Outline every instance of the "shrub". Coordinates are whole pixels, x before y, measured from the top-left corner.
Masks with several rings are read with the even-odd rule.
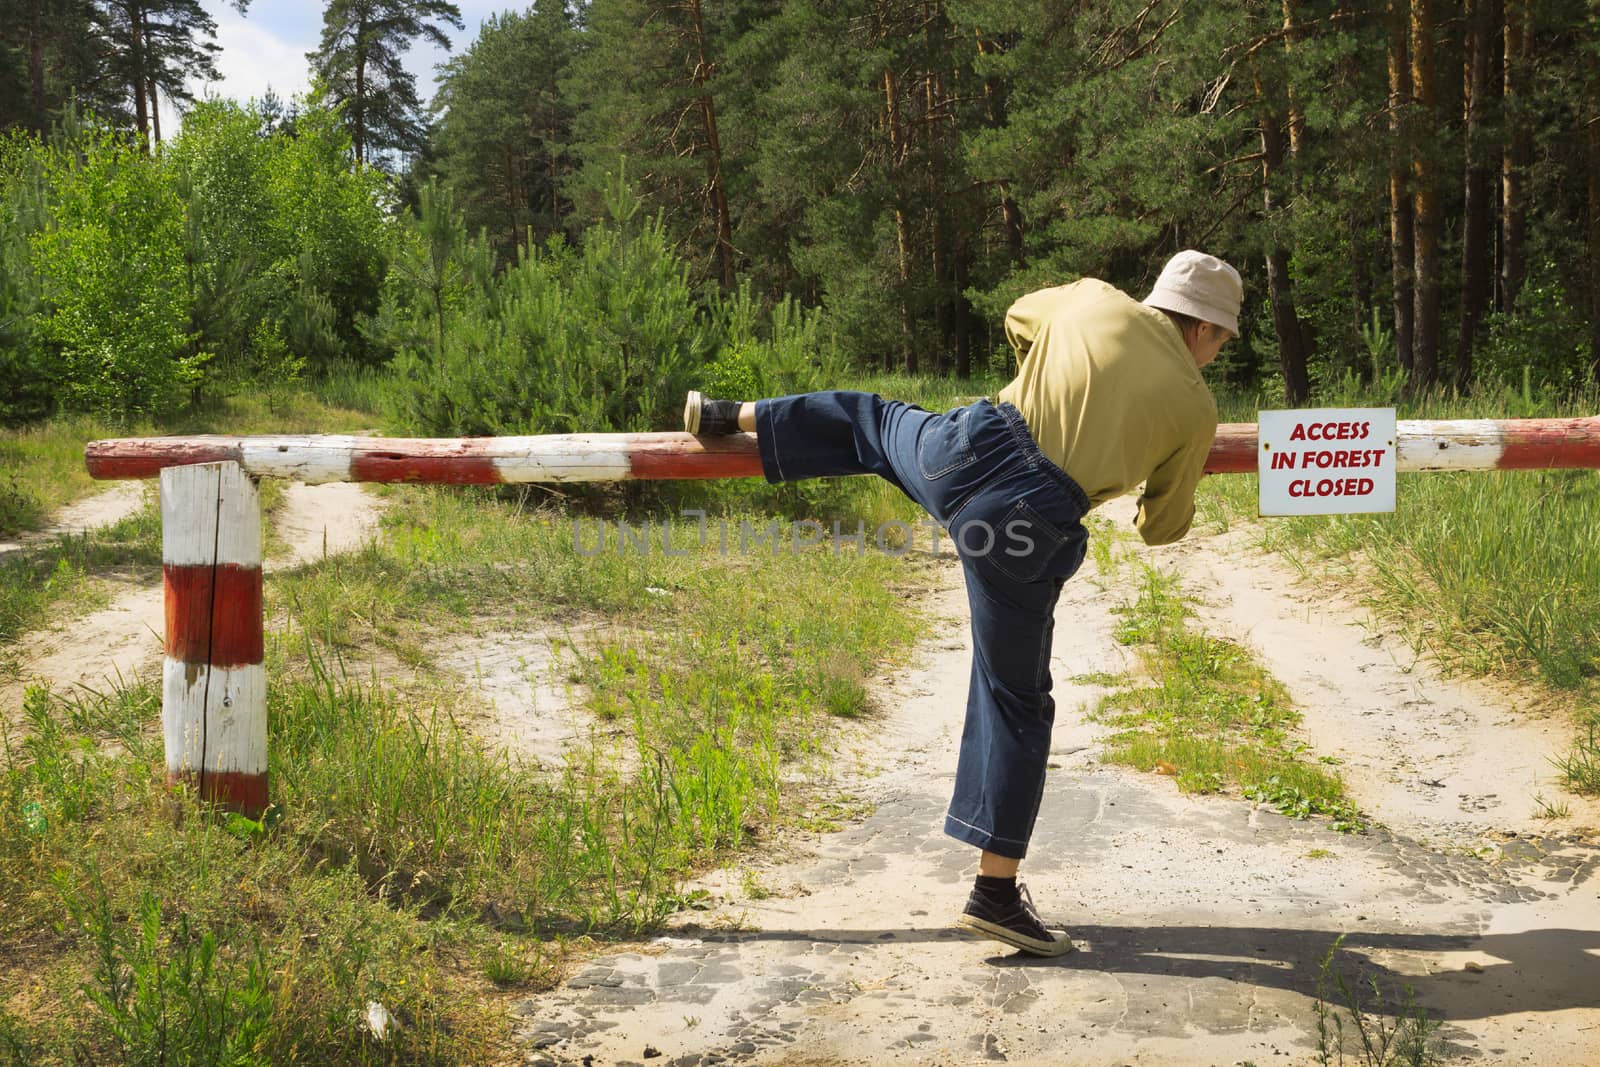
[[[183,208],[169,175],[128,141],[113,132],[89,128],[45,153],[43,173],[51,188],[48,225],[31,237],[31,262],[47,312],[38,320],[38,335],[60,347],[60,403],[65,408],[125,417],[139,413],[164,414],[175,410],[185,398],[185,388],[197,379],[202,360],[190,351],[182,244]]]
[[[44,229],[46,196],[41,145],[24,135],[17,133],[0,140],[0,380],[7,384],[0,396],[0,425],[12,424],[43,416],[51,411],[55,376],[54,362],[38,334],[36,317],[41,310],[39,282],[32,268],[31,237]]]
[[[482,237],[469,240],[445,193],[424,189],[423,212],[396,261],[395,287],[384,311],[398,351],[394,366],[402,387],[397,396],[397,417],[416,431],[444,435],[654,430],[673,423],[684,395],[715,346],[715,334],[696,307],[684,270],[658,219],[643,218],[639,203],[619,180],[611,192],[609,217],[590,229],[581,251],[556,238],[547,248],[523,247],[520,263],[492,281],[492,257]]]
[[[1513,390],[1529,388],[1566,397],[1584,388],[1589,373],[1588,328],[1582,316],[1573,308],[1558,278],[1554,264],[1546,263],[1530,274],[1519,294],[1514,311],[1489,315],[1485,339],[1478,351],[1476,361],[1477,376],[1486,383],[1503,385]]]

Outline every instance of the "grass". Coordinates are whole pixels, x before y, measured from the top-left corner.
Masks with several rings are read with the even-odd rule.
[[[102,734],[52,725],[58,717],[73,718],[71,705],[37,691],[29,699],[29,738],[6,744],[0,779],[0,943],[7,945],[0,971],[0,1029],[18,1062],[290,1063],[445,1062],[484,1057],[493,1047],[494,1020],[474,995],[491,991],[490,980],[449,964],[453,956],[486,953],[487,934],[461,923],[428,923],[416,909],[374,892],[355,866],[319,862],[305,844],[315,827],[298,824],[296,810],[270,836],[243,834],[166,796],[160,781],[161,739],[150,723],[160,696],[145,686],[118,694],[88,716],[112,722],[130,749],[109,752]],[[381,1047],[356,1024],[372,1001],[407,1023]],[[30,803],[44,814],[30,824],[16,815]]]
[[[62,419],[13,430],[0,430],[0,509],[0,538],[43,527],[54,510],[96,490],[98,485],[89,477],[83,461],[83,443],[100,436],[109,436],[106,426],[82,416]]]
[[[268,583],[272,814],[261,823],[210,816],[165,790],[156,689],[146,684],[70,699],[35,689],[27,698],[24,724],[0,748],[0,1063],[164,1059],[168,1062],[462,1063],[508,1059],[506,998],[549,983],[595,943],[636,936],[678,909],[707,903],[680,889],[683,879],[791,826],[825,832],[860,814],[861,803],[808,784],[807,770],[826,760],[831,721],[872,714],[866,681],[902,656],[920,627],[905,603],[929,579],[924,563],[820,545],[801,552],[721,552],[682,508],[706,510],[708,528],[802,517],[868,525],[917,513],[876,478],[773,487],[754,481],[488,491],[414,487],[389,488],[381,540],[361,551],[272,576]],[[1243,650],[1194,629],[1175,583],[1151,571],[1125,617],[1122,638],[1141,647],[1147,677],[1108,699],[1098,713],[1119,731],[1112,748],[1137,767],[1167,766],[1184,789],[1243,789],[1292,814],[1328,813],[1349,826],[1355,817],[1337,781],[1295,740],[1295,712]],[[556,632],[575,621],[599,624],[571,649],[571,675],[600,731],[556,765],[531,765],[486,747],[465,725],[476,708],[437,662],[442,647],[493,632]],[[114,541],[34,550],[26,572],[0,570],[0,606],[25,630],[117,568],[155,568],[155,520],[147,514]],[[173,432],[366,429],[376,424],[370,374],[323,386],[355,412],[284,394],[215,408]],[[887,377],[860,386],[938,409],[1001,385]],[[650,529],[648,551],[579,552],[572,521],[590,545],[596,515]],[[1252,510],[1211,496],[1202,502],[1216,522]],[[25,457],[19,484],[49,481]],[[373,673],[386,656],[408,670]],[[61,452],[81,464],[81,440]]]
[[[1600,794],[1600,549],[1593,532],[1600,527],[1600,471],[1405,473],[1398,477],[1396,511],[1391,514],[1279,518],[1261,522],[1257,535],[1260,546],[1286,554],[1301,566],[1360,586],[1378,615],[1447,668],[1504,677],[1525,685],[1531,681],[1562,693],[1575,708],[1578,727],[1573,752],[1560,766],[1571,789]],[[1400,407],[1401,418],[1553,417],[1596,413],[1600,400],[1591,398],[1564,405],[1546,404],[1514,393],[1492,392],[1470,399],[1439,398]],[[1257,481],[1254,475],[1206,479],[1197,498],[1199,521],[1223,527],[1256,514]],[[1225,418],[1252,418],[1235,403]]]
[[[1182,791],[1216,794],[1237,788],[1246,796],[1293,818],[1330,815],[1337,830],[1360,830],[1363,825],[1338,776],[1306,758],[1309,747],[1294,734],[1299,718],[1282,686],[1268,675],[1242,647],[1195,628],[1176,576],[1145,565],[1137,597],[1121,605],[1116,640],[1138,648],[1142,676],[1122,680],[1124,687],[1101,698],[1091,717],[1112,727],[1102,759],[1171,776]]]
[[[624,492],[600,501],[653,531],[649,551],[579,553],[569,509],[542,492],[391,488],[380,541],[362,550],[275,575],[267,582],[270,780],[275,807],[262,822],[208,815],[165,789],[157,688],[146,683],[76,700],[34,689],[0,760],[0,1062],[471,1063],[509,1060],[507,999],[552,982],[572,955],[649,930],[692,901],[680,882],[789,826],[812,827],[834,800],[806,774],[826,762],[830,721],[871,714],[867,680],[903,656],[920,627],[907,599],[932,579],[925,562],[830,548],[723,554],[672,506]],[[442,646],[487,632],[557,632],[574,620],[600,624],[570,651],[574,680],[601,730],[557,764],[533,765],[488,748],[464,724],[479,709],[436,661]],[[798,515],[823,506],[845,516],[907,513],[864,478],[772,500]],[[749,511],[751,496],[695,487],[716,520],[770,522],[771,513]],[[370,663],[392,653],[410,669],[377,675]]]

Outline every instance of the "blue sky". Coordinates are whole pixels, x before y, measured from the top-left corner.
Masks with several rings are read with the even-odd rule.
[[[202,0],[218,25],[217,43],[222,49],[216,60],[221,79],[211,83],[192,82],[190,88],[198,99],[208,94],[242,101],[262,96],[269,87],[285,100],[309,89],[309,67],[304,54],[316,48],[320,39],[324,6],[323,0],[253,0],[247,16],[241,16],[224,0]],[[453,43],[453,54],[461,51],[476,37],[481,23],[491,15],[507,10],[525,10],[528,0],[455,0],[465,26],[461,32],[444,26]],[[419,43],[406,55],[406,66],[416,77],[420,97],[426,102],[434,94],[434,67],[448,55],[431,44]],[[163,132],[176,129],[176,117],[170,105],[163,101]]]

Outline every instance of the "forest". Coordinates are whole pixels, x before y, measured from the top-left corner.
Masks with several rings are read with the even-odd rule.
[[[1600,9],[1595,0],[1230,0],[1203,6],[1172,0],[601,0],[539,3],[492,17],[440,68],[428,107],[399,58],[462,18],[446,0],[330,0],[306,98],[192,99],[191,79],[215,69],[215,20],[198,0],[11,0],[0,20],[0,364],[0,420],[13,425],[64,411],[159,416],[211,395],[331,374],[384,374],[400,422],[434,434],[663,428],[685,384],[777,391],[847,369],[957,376],[1007,369],[1003,312],[1024,291],[1094,275],[1141,294],[1171,252],[1197,246],[1234,262],[1247,281],[1241,337],[1212,372],[1213,384],[1293,404],[1355,385],[1416,394],[1496,383],[1565,398],[1600,380]],[[159,99],[183,108],[178,130],[160,130]]]

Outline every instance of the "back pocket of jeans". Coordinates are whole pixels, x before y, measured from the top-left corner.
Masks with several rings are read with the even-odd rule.
[[[972,463],[976,458],[967,429],[966,421],[970,408],[963,408],[958,411],[932,417],[920,437],[917,446],[918,465],[924,478],[934,480],[958,470]]]
[[[1035,582],[1052,570],[1052,565],[1075,537],[1086,537],[1086,532],[1079,528],[1071,533],[1065,532],[1041,516],[1024,501],[1016,501],[995,533],[987,560],[999,571],[1016,582]]]

